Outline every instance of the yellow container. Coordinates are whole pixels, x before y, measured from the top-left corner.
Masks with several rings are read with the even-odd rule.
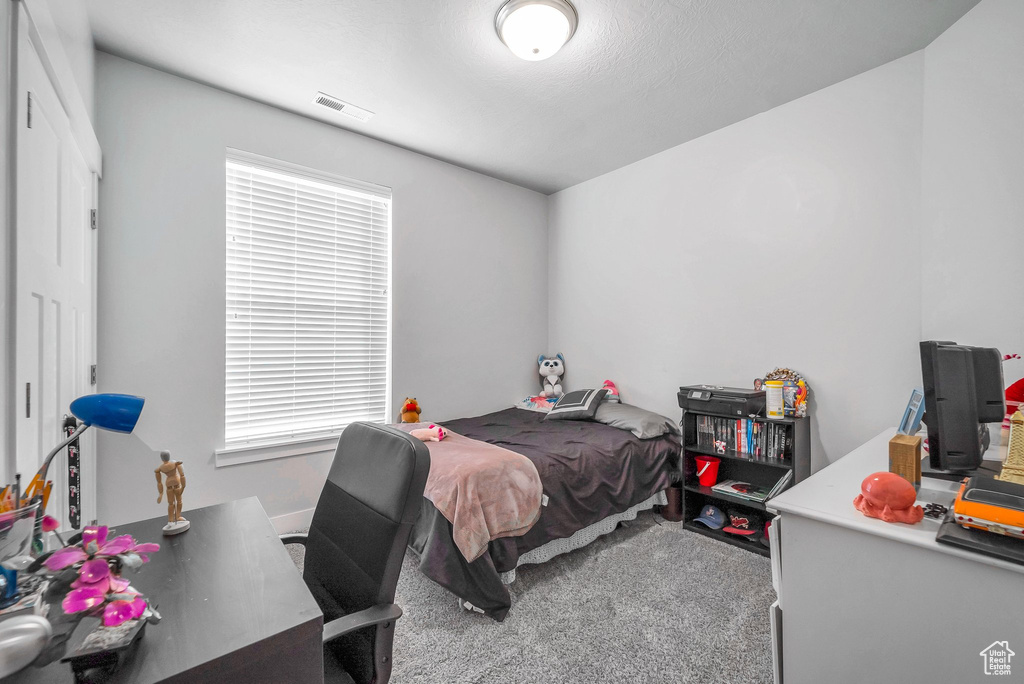
[[[764,382],[764,387],[766,394],[766,405],[767,417],[771,419],[779,419],[784,418],[785,414],[784,401],[784,382],[780,380],[768,380]]]

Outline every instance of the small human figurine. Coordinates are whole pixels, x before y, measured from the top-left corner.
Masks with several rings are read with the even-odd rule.
[[[171,461],[169,451],[161,451],[160,456],[162,463],[155,471],[158,490],[157,504],[162,501],[164,493],[164,483],[161,477],[163,475],[166,479],[168,511],[168,522],[163,528],[163,535],[174,535],[186,531],[190,525],[189,521],[182,517],[182,497],[186,484],[186,480],[181,461]]]

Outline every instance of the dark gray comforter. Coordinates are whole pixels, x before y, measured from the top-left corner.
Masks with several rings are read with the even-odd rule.
[[[649,498],[679,479],[680,439],[675,433],[643,441],[627,431],[590,421],[547,421],[541,413],[512,408],[482,416],[443,422],[444,426],[462,435],[506,448],[529,458],[537,468],[548,501],[537,524],[523,536],[491,541],[488,551],[472,563],[468,563],[454,544],[451,525],[429,501],[424,499],[422,512],[413,532],[409,546],[420,556],[420,572],[461,598],[467,600],[498,621],[503,620],[511,605],[508,591],[498,574],[516,568],[519,556],[552,540],[568,537],[579,530]]]

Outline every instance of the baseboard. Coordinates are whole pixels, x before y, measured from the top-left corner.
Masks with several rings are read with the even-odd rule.
[[[310,525],[314,510],[313,508],[303,510],[272,517],[271,521],[275,528],[278,534],[282,534],[307,529]]]

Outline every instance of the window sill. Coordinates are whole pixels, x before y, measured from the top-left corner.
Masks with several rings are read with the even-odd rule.
[[[234,446],[214,451],[215,464],[217,468],[275,459],[293,457],[335,453],[340,434],[322,436],[295,441],[269,444]]]

